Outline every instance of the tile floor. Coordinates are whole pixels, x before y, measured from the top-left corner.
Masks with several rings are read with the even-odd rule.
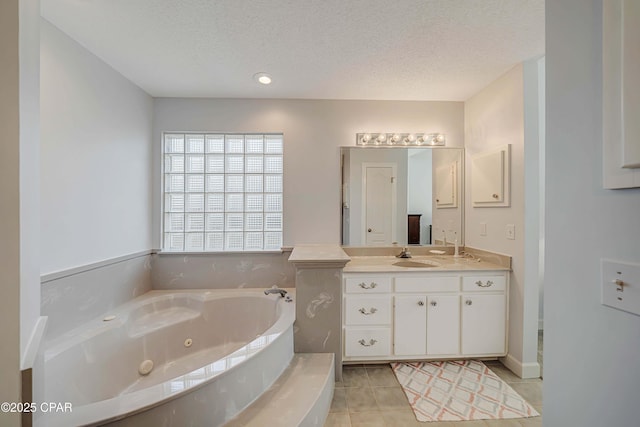
[[[542,427],[542,416],[522,419],[491,420],[456,422],[443,422],[421,423],[417,421],[401,387],[388,364],[380,365],[348,365],[343,368],[343,382],[336,383],[331,409],[324,427],[493,427]],[[542,379],[520,379],[498,361],[485,361],[486,365],[531,404],[542,415]],[[541,336],[538,358],[542,363]]]

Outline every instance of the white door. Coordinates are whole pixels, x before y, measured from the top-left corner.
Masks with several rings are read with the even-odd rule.
[[[410,296],[395,296],[395,303],[394,332],[394,355],[413,356],[424,355],[426,352],[427,330],[426,311],[426,297],[423,295],[414,295]]]
[[[462,354],[467,355],[498,354],[505,354],[506,314],[505,294],[488,295],[466,294],[461,297],[462,323]]]
[[[371,246],[390,245],[395,238],[394,227],[396,203],[395,178],[396,166],[369,164],[363,164],[363,185],[365,189],[364,193],[365,197],[363,210],[364,214],[364,226],[365,244]]]
[[[460,328],[460,308],[458,295],[443,295],[441,296],[429,296],[427,308],[427,353],[429,356],[434,355],[450,355],[459,354]]]

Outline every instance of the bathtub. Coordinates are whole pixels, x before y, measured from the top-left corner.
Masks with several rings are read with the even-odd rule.
[[[288,302],[278,294],[266,296],[261,288],[235,290],[195,291],[151,291],[48,343],[45,351],[44,396],[46,402],[71,403],[72,411],[45,414],[36,419],[36,424],[46,426],[111,425],[124,426],[220,426],[243,410],[277,379],[293,358],[293,324],[295,317],[294,302]],[[292,298],[295,291],[287,290]]]

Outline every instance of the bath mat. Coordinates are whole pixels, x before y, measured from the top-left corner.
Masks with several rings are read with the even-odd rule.
[[[457,421],[517,418],[539,416],[539,413],[507,384],[481,362],[470,360],[460,361],[401,363],[392,363],[391,366],[406,395],[418,421],[424,422],[439,421]]]

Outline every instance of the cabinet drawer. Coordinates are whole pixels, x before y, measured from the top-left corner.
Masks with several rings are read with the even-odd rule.
[[[391,277],[360,276],[362,277],[349,277],[345,278],[345,289],[346,293],[387,293],[391,291]]]
[[[391,320],[391,296],[361,296],[349,296],[345,298],[345,325],[357,325],[390,324]]]
[[[390,328],[369,328],[365,329],[357,328],[345,328],[345,344],[344,349],[346,357],[363,356],[389,356],[391,347],[390,332]]]
[[[423,293],[428,292],[444,292],[449,291],[458,293],[460,280],[459,276],[421,277],[401,277],[399,276],[395,278],[395,292],[402,292]]]
[[[463,277],[463,291],[504,291],[506,287],[506,276],[470,276],[468,277]]]

